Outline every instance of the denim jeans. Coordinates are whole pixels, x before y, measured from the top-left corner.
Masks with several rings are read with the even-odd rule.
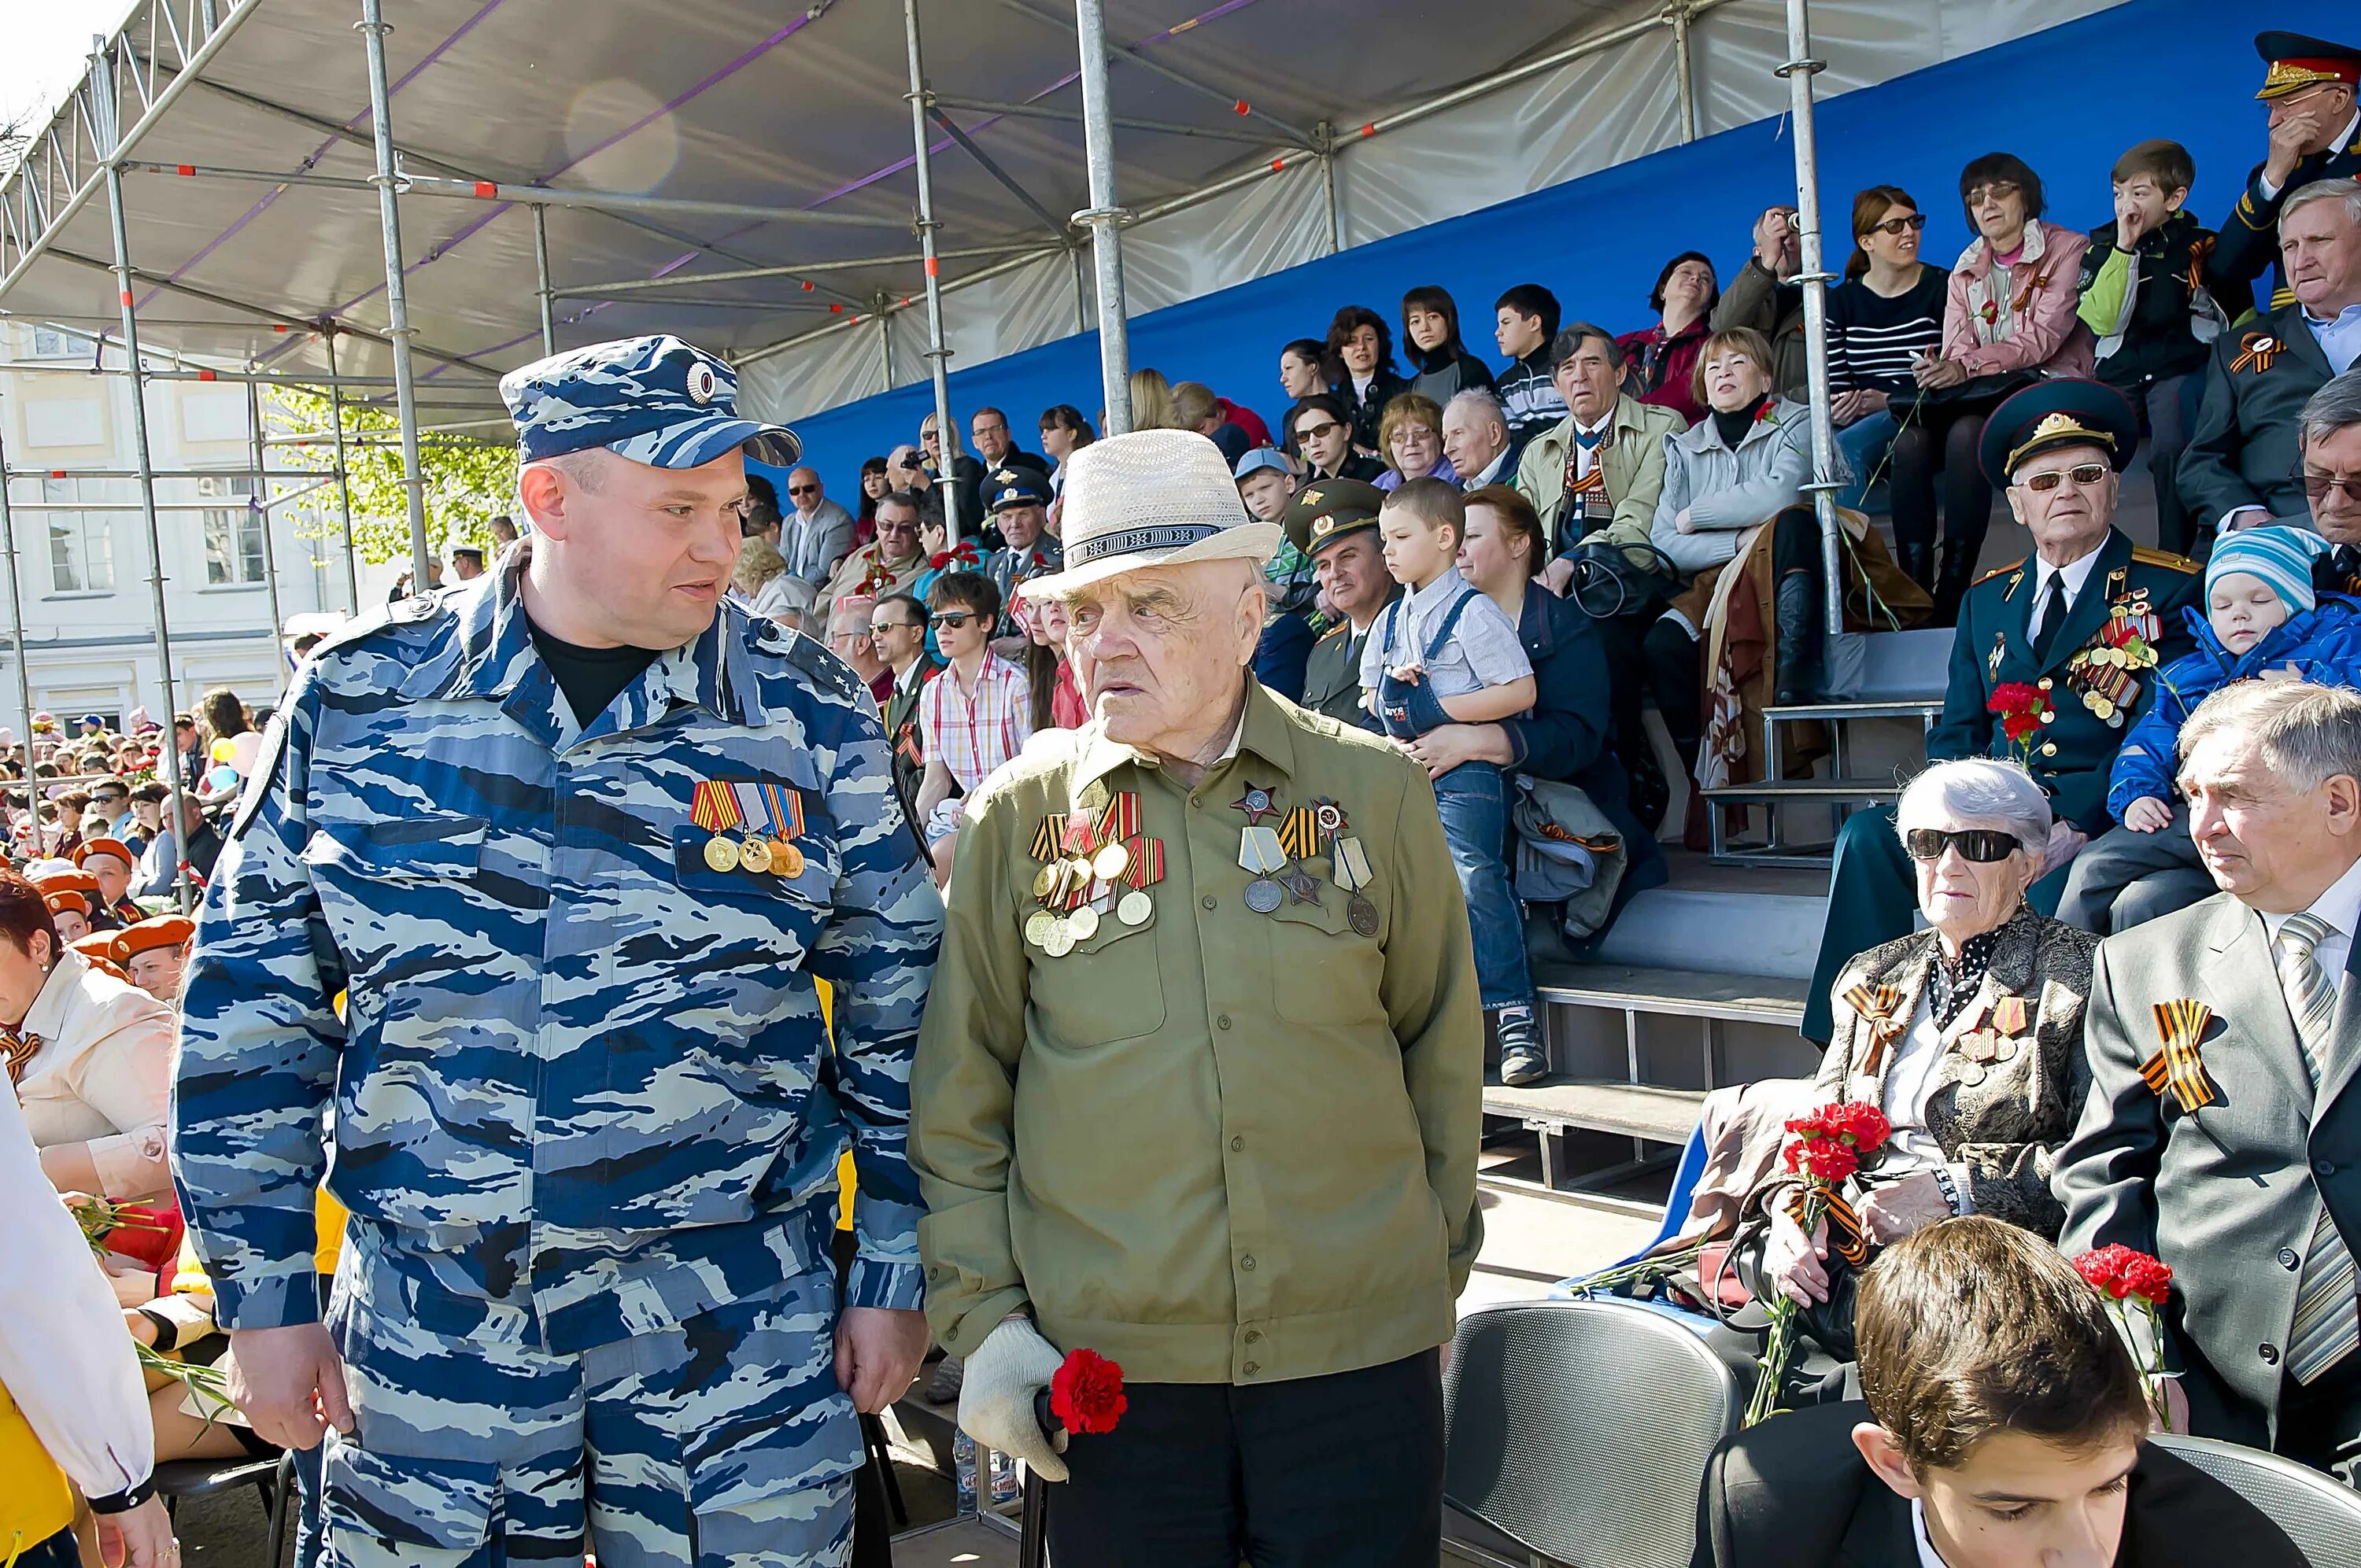
[[[1836,506],[1861,511],[1872,477],[1892,444],[1898,426],[1891,412],[1880,410],[1836,430],[1835,440],[1852,475],[1845,488],[1837,494]]]
[[[1524,941],[1521,906],[1514,895],[1503,855],[1508,834],[1507,780],[1496,764],[1467,762],[1434,781],[1438,806],[1450,852],[1468,909],[1481,1001],[1486,1009],[1534,1003]]]

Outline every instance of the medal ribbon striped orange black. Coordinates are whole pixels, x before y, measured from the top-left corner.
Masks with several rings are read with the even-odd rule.
[[[2219,1096],[2202,1062],[2198,1042],[2213,1015],[2209,1005],[2192,998],[2155,1003],[2154,1012],[2163,1046],[2141,1069],[2142,1079],[2159,1098],[2169,1091],[2185,1114],[2215,1103]]]
[[[1824,1189],[1819,1193],[1828,1228],[1831,1249],[1846,1262],[1857,1267],[1868,1263],[1869,1240],[1858,1212],[1837,1192]],[[1806,1230],[1807,1192],[1800,1189],[1790,1197],[1787,1207],[1791,1218]]]
[[[1060,857],[1060,846],[1065,835],[1067,814],[1049,814],[1038,824],[1031,847],[1031,856],[1038,862],[1046,862]]]
[[[1898,1003],[1900,992],[1897,985],[1883,983],[1875,985],[1859,984],[1845,992],[1843,998],[1863,1019],[1871,1031],[1872,1049],[1859,1070],[1866,1075],[1877,1072],[1888,1046],[1901,1036],[1905,1027],[1903,1022],[1891,1016]]]
[[[1291,808],[1283,817],[1278,830],[1278,839],[1280,847],[1290,859],[1298,861],[1310,859],[1321,852],[1322,841],[1314,808],[1307,806]]]

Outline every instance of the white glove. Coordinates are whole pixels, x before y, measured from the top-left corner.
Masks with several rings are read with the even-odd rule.
[[[1023,1460],[1047,1481],[1064,1482],[1070,1472],[1058,1453],[1063,1448],[1063,1433],[1055,1445],[1035,1418],[1035,1396],[1049,1385],[1064,1359],[1023,1314],[1004,1319],[966,1360],[957,1424],[980,1444]]]

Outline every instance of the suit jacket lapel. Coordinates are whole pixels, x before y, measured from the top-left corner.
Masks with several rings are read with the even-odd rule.
[[[2311,1082],[2310,1068],[2273,964],[2262,916],[2233,899],[2227,899],[2209,938],[2215,960],[2202,967],[2201,983],[2217,1017],[2253,1042],[2257,1050],[2279,1054],[2300,1085]],[[2136,1035],[2148,1025],[2136,1018],[2129,1024]]]
[[[2297,303],[2289,305],[2273,319],[2275,333],[2288,353],[2315,370],[2323,379],[2333,378],[2334,373],[2319,342],[2306,323],[2303,307]]]
[[[1861,1488],[1859,1503],[1840,1547],[1843,1568],[1919,1568],[1919,1555],[1908,1503],[1872,1476]]]
[[[2132,548],[2129,537],[2112,527],[2093,565],[2068,612],[2066,620],[2040,667],[2045,674],[2065,665],[2106,620],[2112,598],[2111,580],[2114,573],[2128,566]],[[2028,649],[2031,642],[2030,629],[2026,633]]]
[[[2314,1121],[2323,1118],[2330,1106],[2361,1069],[2361,938],[2351,943],[2333,1030],[2336,1055],[2316,1097]]]

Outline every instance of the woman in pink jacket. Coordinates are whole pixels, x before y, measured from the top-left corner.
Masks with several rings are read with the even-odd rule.
[[[1931,539],[1935,532],[1938,475],[1942,478],[1942,553],[1935,596],[1937,625],[1952,625],[1965,587],[1973,580],[1989,519],[1993,495],[1975,457],[1986,413],[2032,376],[2089,377],[2094,365],[2094,340],[2077,316],[2077,284],[2086,236],[2042,220],[2043,192],[2038,175],[2012,153],[1990,153],[1969,162],[1960,177],[1962,203],[1978,236],[1961,254],[1949,277],[1941,355],[1922,358],[1912,369],[1926,398],[1904,418],[1891,454],[1890,488],[1896,538]]]

